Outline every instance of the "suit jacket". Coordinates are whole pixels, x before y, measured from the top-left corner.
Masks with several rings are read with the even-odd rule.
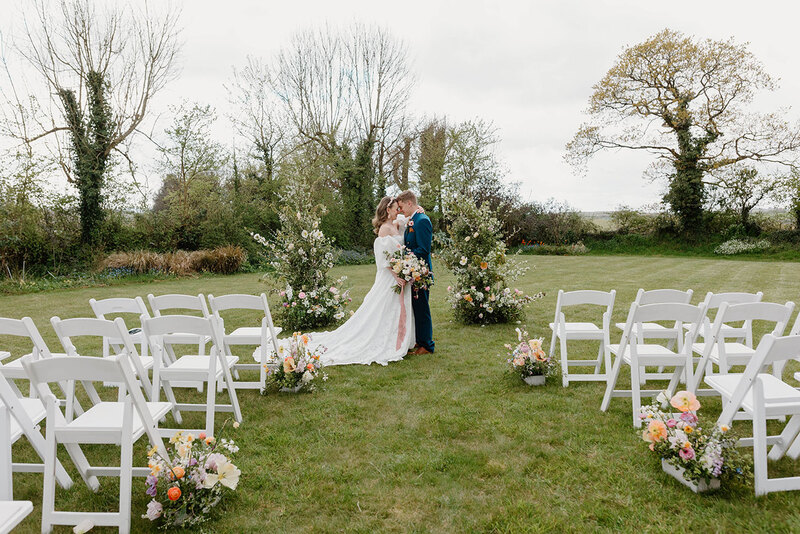
[[[415,213],[411,218],[406,228],[404,236],[405,246],[418,257],[426,262],[429,269],[433,272],[431,260],[431,249],[433,233],[432,223],[428,216],[423,213]]]

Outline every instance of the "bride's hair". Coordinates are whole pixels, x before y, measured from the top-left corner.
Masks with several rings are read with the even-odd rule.
[[[380,201],[376,209],[375,216],[372,220],[372,224],[374,228],[374,234],[378,234],[381,226],[388,220],[388,208],[397,201],[394,198],[389,196],[385,196]]]

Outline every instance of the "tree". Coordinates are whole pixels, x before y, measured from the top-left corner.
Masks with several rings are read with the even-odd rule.
[[[447,126],[445,120],[432,119],[421,128],[418,138],[417,168],[419,177],[420,203],[432,218],[435,227],[443,228],[444,221],[442,217],[443,198],[442,181],[447,153],[448,135]]]
[[[738,212],[740,224],[747,229],[750,225],[750,213],[760,202],[777,194],[781,186],[781,181],[774,177],[761,175],[755,168],[747,167],[733,168],[729,167],[711,177],[710,183],[722,193],[722,205]]]
[[[77,187],[80,201],[81,237],[84,244],[96,244],[103,217],[103,187],[114,153],[128,159],[122,143],[133,134],[146,116],[151,100],[175,74],[174,61],[179,47],[177,39],[177,11],[168,10],[159,15],[148,11],[136,12],[122,3],[105,5],[100,12],[90,0],[60,0],[55,10],[47,0],[36,0],[25,19],[25,41],[18,51],[36,71],[48,88],[52,102],[61,112],[61,117],[51,116],[52,126],[40,132],[23,131],[21,141],[28,146],[39,140],[55,136],[58,163],[69,181]]]
[[[387,144],[393,139],[402,139],[400,130],[407,122],[402,119],[413,80],[408,69],[406,47],[382,29],[356,25],[340,32],[327,27],[298,33],[278,56],[273,85],[302,144],[313,144],[320,153],[321,159],[333,172],[332,181],[340,189],[348,216],[347,226],[352,244],[367,245],[370,238],[370,221],[377,191],[385,187],[385,162],[394,156]],[[376,185],[376,168],[380,171],[381,183]],[[376,154],[376,143],[380,148]]]
[[[567,144],[567,160],[580,168],[598,151],[613,149],[643,150],[656,155],[655,174],[668,177],[669,185],[665,199],[677,215],[684,232],[697,232],[702,226],[703,205],[706,193],[704,180],[709,172],[741,162],[758,162],[795,166],[800,142],[800,126],[788,124],[778,112],[766,114],[747,112],[745,107],[759,90],[773,90],[776,84],[745,44],[737,44],[733,41],[697,40],[667,28],[642,43],[624,49],[611,69],[594,87],[588,110],[590,121],[581,126],[572,141]]]

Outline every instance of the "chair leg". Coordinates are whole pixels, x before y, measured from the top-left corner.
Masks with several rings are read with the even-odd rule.
[[[177,424],[182,424],[182,417],[179,410],[177,406],[177,401],[175,395],[169,382],[165,380],[162,385],[168,402],[172,403],[172,407],[171,411],[174,418]]]
[[[753,385],[753,403],[754,407],[753,420],[753,450],[754,472],[754,481],[755,495],[760,496],[768,493],[767,485],[768,477],[767,452],[767,437],[766,420],[763,402],[763,387],[759,379],[756,379]]]
[[[601,411],[605,412],[608,410],[614,389],[619,375],[622,357],[618,355],[614,363],[612,369],[608,374],[607,379],[607,385],[604,397],[601,406]],[[610,352],[609,350],[608,358],[610,359]]]
[[[555,352],[555,348],[557,339],[557,332],[558,332],[556,324],[554,324],[554,327],[552,332],[551,341],[549,349],[549,358],[552,360],[554,356]]]
[[[0,501],[13,501],[12,462],[12,446],[10,438],[10,418],[8,408],[0,403],[0,446],[3,450],[0,453]]]
[[[603,360],[604,352],[603,342],[601,340],[598,350],[597,362],[595,368],[595,374],[600,374],[600,372]]]
[[[568,387],[569,383],[569,379],[568,374],[569,372],[568,367],[567,344],[566,336],[559,336],[560,344],[560,354],[562,365],[562,387]]]
[[[789,421],[780,435],[780,440],[772,446],[767,457],[772,460],[778,460],[786,454],[789,448],[794,442],[800,430],[800,416],[794,415]]]
[[[56,460],[57,446],[53,424],[47,424],[45,433],[46,451],[44,462],[44,475],[42,505],[42,518],[41,529],[42,533],[48,533],[52,531],[52,516],[54,512]],[[55,422],[55,407],[52,402],[48,402],[47,409],[47,418],[48,422]]]
[[[231,374],[230,368],[225,365],[222,379],[225,383],[228,390],[228,396],[233,407],[235,420],[240,423],[243,421],[242,414],[238,400],[238,396],[236,390]]]
[[[131,514],[132,467],[133,445],[132,430],[133,408],[131,400],[128,398],[123,419],[123,430],[121,444],[120,467],[120,488],[119,507],[120,523],[119,530],[120,534],[126,534],[130,532]]]
[[[630,366],[631,370],[631,386],[632,408],[633,425],[637,428],[641,427],[642,423],[641,419],[639,415],[641,411],[641,399],[640,376],[639,377],[640,366],[632,361]]]
[[[207,396],[206,405],[206,416],[205,431],[207,435],[214,436],[215,407],[216,405],[216,380],[208,382],[206,392]]]

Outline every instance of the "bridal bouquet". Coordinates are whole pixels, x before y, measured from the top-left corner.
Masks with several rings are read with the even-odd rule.
[[[516,328],[518,342],[516,345],[508,344],[504,345],[509,351],[507,361],[513,372],[518,374],[524,379],[534,376],[546,376],[552,370],[552,363],[551,359],[545,352],[542,347],[542,339],[530,339],[527,331]]]
[[[649,444],[649,448],[660,456],[664,462],[682,471],[685,480],[697,483],[703,481],[708,483],[713,479],[728,480],[745,478],[749,472],[749,466],[736,447],[737,439],[729,434],[729,427],[714,425],[710,431],[705,430],[696,412],[701,406],[696,396],[689,391],[679,391],[668,402],[679,413],[669,413],[661,411],[661,405],[666,404],[668,399],[663,391],[657,398],[654,404],[642,407],[640,416],[646,427],[642,433],[642,439]]]
[[[385,254],[390,268],[396,276],[404,280],[414,289],[419,290],[426,290],[433,285],[433,276],[425,262],[421,260],[404,246],[400,246],[394,253],[386,251]],[[402,289],[400,285],[396,285],[394,289],[396,293],[401,293]]]
[[[310,336],[296,331],[288,342],[288,346],[283,344],[279,346],[278,365],[274,366],[264,365],[267,372],[267,385],[282,391],[297,392],[304,389],[310,391],[314,389],[314,382],[320,375],[323,381],[327,380],[327,375],[323,372],[320,357],[326,351],[324,347],[309,348]]]
[[[232,440],[215,438],[204,433],[195,434],[178,431],[170,440],[170,452],[172,459],[163,458],[155,447],[148,452],[150,474],[146,480],[146,494],[152,498],[143,517],[153,521],[160,521],[159,528],[166,531],[198,525],[207,521],[213,509],[224,497],[236,490],[241,472],[230,460],[239,449]]]

